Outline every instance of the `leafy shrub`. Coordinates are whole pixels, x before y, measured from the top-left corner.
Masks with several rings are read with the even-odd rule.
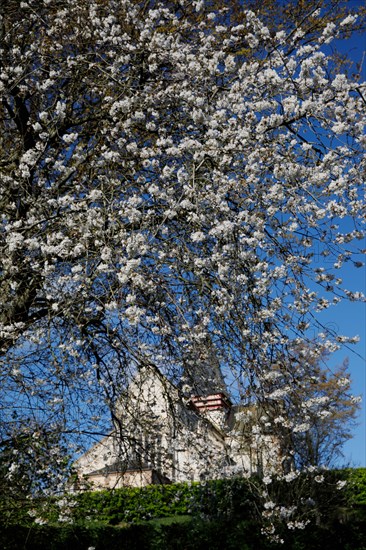
[[[189,513],[190,497],[194,489],[189,484],[175,484],[173,485],[158,485],[141,488],[124,488],[111,491],[102,491],[82,493],[75,497],[76,506],[73,511],[72,516],[75,521],[98,519],[98,521],[115,524],[122,522],[130,523],[160,517],[185,514]]]
[[[3,521],[0,530],[0,548],[7,550],[25,549],[32,550],[96,547],[96,549],[133,548],[157,550],[214,548],[237,549],[277,548],[261,535],[263,502],[262,495],[264,491],[280,506],[286,507],[297,496],[298,508],[296,513],[313,520],[302,530],[289,530],[285,522],[277,526],[279,536],[285,541],[285,546],[294,550],[318,549],[323,550],[339,548],[346,550],[366,550],[366,469],[346,470],[323,472],[324,483],[318,483],[318,474],[304,474],[289,482],[278,481],[265,485],[257,479],[242,479],[218,480],[204,483],[178,484],[89,492],[44,500],[32,501],[22,514],[18,505],[10,526],[10,515],[7,510],[7,523]],[[48,521],[48,525],[37,525],[40,520]]]
[[[366,509],[366,468],[358,468],[356,469],[351,469],[347,470],[347,477],[349,489],[348,494],[348,498],[350,503],[354,506],[358,506],[362,507]]]

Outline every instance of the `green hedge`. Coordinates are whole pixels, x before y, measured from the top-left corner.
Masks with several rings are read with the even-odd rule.
[[[276,481],[266,486],[257,478],[238,478],[188,484],[156,485],[143,488],[129,488],[81,493],[70,497],[70,506],[66,503],[66,516],[70,517],[74,523],[98,521],[109,525],[127,524],[165,517],[185,515],[209,519],[228,519],[235,518],[253,521],[258,521],[263,507],[263,490],[267,491],[269,498],[283,507],[290,506],[296,501],[299,513],[323,525],[327,525],[336,517],[343,516],[363,508],[366,502],[366,469],[351,470],[323,471],[324,483],[318,483],[318,473],[302,475],[290,482]],[[49,521],[56,522],[60,509],[57,505],[61,501],[55,501],[52,505],[49,500],[44,516]],[[340,488],[344,481],[348,483],[344,488]]]
[[[231,517],[235,513],[241,516],[249,517],[254,503],[257,490],[253,492],[254,482],[241,478],[229,480],[217,480],[204,483],[161,485],[151,486],[139,489],[135,488],[125,488],[112,491],[99,491],[82,493],[74,497],[74,502],[70,509],[70,514],[74,521],[79,522],[88,517],[88,521],[96,520],[111,524],[117,524],[123,522],[129,523],[149,520],[154,518],[176,516],[189,514],[193,516],[199,516],[211,518],[218,517]]]
[[[358,507],[366,507],[366,468],[359,468],[355,469],[350,469],[346,470],[347,474],[348,486],[348,499],[351,505]]]
[[[76,505],[71,515],[75,521],[79,521],[86,517],[111,524],[123,522],[129,523],[151,519],[155,517],[164,517],[189,513],[193,488],[186,484],[176,484],[172,485],[158,485],[141,488],[125,488],[112,491],[100,491],[83,493],[75,497]]]
[[[241,549],[274,548],[261,534],[261,513],[263,509],[263,492],[267,491],[269,497],[281,507],[297,501],[297,514],[312,521],[304,530],[290,531],[285,524],[278,524],[278,533],[285,541],[285,547],[295,550],[320,549],[366,550],[366,469],[344,470],[323,472],[324,482],[318,483],[317,473],[304,475],[290,482],[280,481],[265,485],[256,478],[246,479],[240,478],[189,484],[157,485],[140,489],[134,488],[89,492],[56,498],[33,501],[24,501],[24,509],[19,503],[0,501],[0,511],[2,518],[0,529],[0,548],[11,550],[21,548],[26,550],[41,549],[88,548],[93,546],[97,549],[132,548],[159,550],[176,548],[182,550],[209,548]],[[14,515],[7,509],[7,505],[13,506]],[[47,525],[38,525],[38,521],[45,521]],[[340,488],[345,480],[348,485]]]

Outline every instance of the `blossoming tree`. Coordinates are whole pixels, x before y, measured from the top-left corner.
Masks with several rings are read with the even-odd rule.
[[[317,327],[317,312],[346,299],[363,301],[364,297],[343,287],[341,273],[345,261],[358,268],[364,234],[362,189],[365,173],[366,86],[335,70],[335,62],[323,50],[337,35],[350,33],[356,19],[350,14],[336,25],[306,3],[310,10],[278,30],[266,26],[253,11],[240,10],[240,19],[200,1],[142,3],[134,0],[3,1],[0,32],[2,114],[0,192],[1,215],[0,248],[0,377],[3,390],[1,439],[8,442],[18,431],[33,432],[42,427],[67,439],[103,432],[106,408],[114,415],[116,403],[133,370],[149,363],[173,381],[203,359],[208,339],[228,376],[252,402],[272,403],[276,396],[266,384],[273,370],[273,359],[289,347],[307,342],[310,327]],[[324,329],[319,336],[322,348],[332,352],[346,339]],[[281,424],[281,416],[272,419],[274,433]]]

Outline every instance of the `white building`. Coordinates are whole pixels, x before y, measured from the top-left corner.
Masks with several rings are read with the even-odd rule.
[[[258,416],[258,409],[233,406],[224,389],[223,381],[218,374],[213,382],[200,380],[200,387],[197,392],[187,396],[182,389],[175,386],[151,366],[140,371],[121,398],[115,414],[115,430],[95,445],[75,463],[80,479],[91,483],[94,488],[115,488],[125,486],[144,486],[150,484],[202,480],[257,473],[268,473],[279,468],[280,453],[276,439],[269,434],[259,439],[255,426]]]

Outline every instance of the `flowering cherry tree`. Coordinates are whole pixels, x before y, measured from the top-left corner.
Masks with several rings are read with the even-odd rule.
[[[207,341],[239,393],[252,402],[273,403],[277,395],[269,386],[274,359],[291,347],[306,344],[310,328],[316,327],[322,349],[333,351],[349,340],[317,326],[317,313],[345,299],[364,300],[363,295],[343,287],[341,272],[345,261],[359,268],[364,227],[362,185],[365,175],[366,86],[336,71],[334,61],[323,50],[338,34],[350,32],[356,20],[351,14],[337,24],[324,22],[321,12],[304,13],[304,20],[278,30],[267,27],[253,11],[242,11],[239,24],[228,11],[209,10],[204,2],[182,0],[178,8],[166,2],[45,0],[5,1],[2,6],[0,34],[2,115],[0,182],[1,225],[0,238],[0,376],[3,389],[1,439],[8,442],[18,431],[31,432],[40,426],[64,438],[103,432],[106,408],[114,415],[117,400],[134,369],[149,364],[174,381],[206,359]],[[281,414],[272,419],[272,430],[282,429]],[[325,24],[310,27],[309,19]]]

